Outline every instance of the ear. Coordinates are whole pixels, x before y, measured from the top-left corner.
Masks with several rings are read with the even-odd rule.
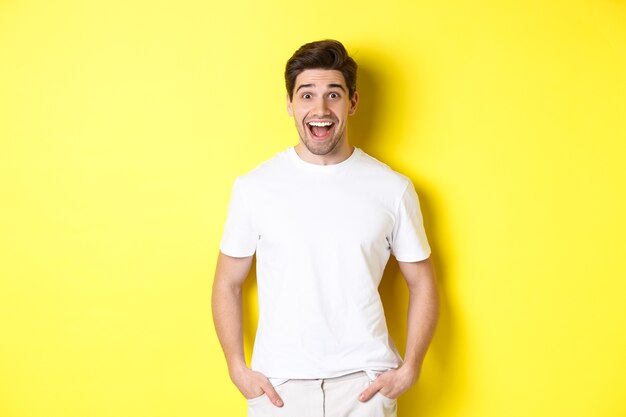
[[[352,115],[355,113],[357,106],[359,98],[358,92],[356,90],[350,100],[350,106],[348,114],[351,115]]]
[[[289,116],[293,116],[293,112],[291,96],[290,98],[289,94],[288,92],[286,97],[287,105],[287,111],[289,115]]]

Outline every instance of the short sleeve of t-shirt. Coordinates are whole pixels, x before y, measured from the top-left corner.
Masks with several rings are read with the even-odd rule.
[[[228,212],[220,247],[221,252],[228,256],[237,257],[246,257],[255,254],[258,238],[258,234],[254,231],[252,212],[249,207],[240,179],[236,179],[233,186]]]
[[[415,262],[423,260],[429,257],[431,251],[427,239],[423,224],[422,214],[420,209],[418,197],[412,184],[409,182],[404,192],[397,209],[392,238],[391,252],[398,261],[405,262]]]

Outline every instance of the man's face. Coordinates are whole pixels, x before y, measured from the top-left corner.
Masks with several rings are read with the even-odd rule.
[[[340,150],[342,146],[347,146],[347,117],[355,112],[358,98],[356,91],[351,99],[342,73],[338,70],[310,69],[301,72],[296,78],[292,99],[288,98],[287,106],[289,115],[294,117],[295,122],[301,141],[312,154],[319,155],[331,155]]]

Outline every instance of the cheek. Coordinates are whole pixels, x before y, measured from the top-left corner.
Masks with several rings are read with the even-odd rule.
[[[337,117],[337,118],[344,121],[349,113],[349,109],[344,107],[342,107],[340,108],[335,109],[334,113]]]
[[[294,113],[296,118],[300,121],[302,121],[306,118],[307,112],[307,110],[303,108],[298,108],[300,109],[297,109],[295,113]]]

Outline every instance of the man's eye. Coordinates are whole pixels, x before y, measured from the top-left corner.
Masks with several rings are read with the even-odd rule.
[[[310,95],[312,94],[306,93],[302,95],[302,98],[305,99],[309,99],[313,96]]]
[[[339,98],[339,94],[337,93],[330,93],[329,95],[329,99],[330,98],[334,99]]]

